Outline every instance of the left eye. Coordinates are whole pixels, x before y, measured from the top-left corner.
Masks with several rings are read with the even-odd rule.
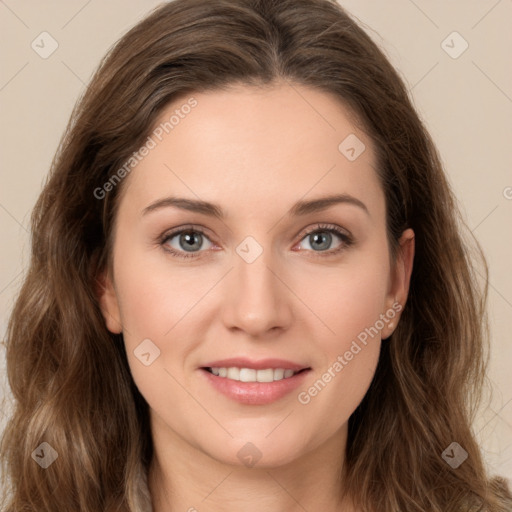
[[[333,239],[333,235],[343,241],[347,246],[349,243],[349,237],[335,228],[318,228],[307,233],[303,240],[307,241],[310,247],[314,252],[326,252],[330,253],[337,252],[339,248],[329,249],[329,247],[332,243]],[[343,249],[343,242],[342,247]]]
[[[306,240],[309,244],[309,250],[319,253],[318,256],[336,254],[352,244],[352,240],[350,236],[334,226],[318,226],[305,234],[301,240]],[[198,257],[205,239],[212,243],[204,232],[198,228],[189,228],[176,231],[165,236],[161,243],[168,252],[177,257],[182,258],[191,258]],[[338,248],[329,249],[333,239],[333,235],[342,241]],[[172,241],[177,238],[178,247],[172,245]]]

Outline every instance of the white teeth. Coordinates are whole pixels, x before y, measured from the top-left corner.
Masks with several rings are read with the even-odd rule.
[[[239,374],[239,380],[243,382],[253,382],[257,381],[257,371],[254,369],[241,368]]]
[[[275,369],[273,373],[273,379],[276,380],[280,380],[284,378],[285,369]]]
[[[258,382],[273,382],[274,380],[274,370],[272,369],[258,369],[256,373],[255,377]]]
[[[266,383],[285,379],[293,376],[296,372],[290,369],[284,369],[280,368],[276,369],[271,368],[255,370],[255,369],[231,367],[227,368],[223,367],[212,367],[211,371],[214,375],[243,382],[257,382]]]
[[[240,380],[240,369],[235,367],[231,367],[227,369],[227,378],[234,380]]]

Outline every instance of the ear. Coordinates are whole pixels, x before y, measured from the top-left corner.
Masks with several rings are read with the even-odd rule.
[[[113,280],[106,269],[104,272],[100,274],[96,280],[96,290],[101,310],[108,330],[114,334],[118,334],[122,332],[122,326],[117,295],[113,284]]]
[[[392,273],[390,289],[386,299],[386,305],[388,309],[393,309],[396,313],[395,317],[386,325],[382,332],[382,339],[385,339],[391,335],[398,323],[409,293],[410,279],[412,273],[415,250],[414,230],[407,228],[402,234],[399,241],[399,246],[395,264]],[[401,307],[398,312],[397,302]]]

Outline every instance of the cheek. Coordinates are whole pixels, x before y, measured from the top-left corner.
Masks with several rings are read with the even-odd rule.
[[[212,285],[218,279],[213,272],[202,272],[183,266],[173,265],[158,249],[138,253],[133,248],[129,251],[122,252],[122,245],[120,242],[115,272],[125,347],[132,375],[139,389],[149,403],[155,400],[167,400],[170,387],[177,396],[181,389],[171,377],[175,376],[182,383],[187,377],[184,373],[188,355],[201,343],[200,337],[193,334],[201,323],[201,300],[211,291]],[[141,361],[140,356],[149,352],[150,356],[145,356]],[[154,359],[147,367],[143,363]],[[142,353],[141,347],[146,347]]]
[[[119,284],[118,291],[120,299],[121,319],[132,341],[139,339],[148,338],[162,339],[170,332],[180,327],[180,323],[186,316],[199,302],[211,287],[211,283],[205,274],[186,267],[178,267],[169,262],[158,248],[150,252],[117,258],[116,280]]]
[[[327,437],[331,435],[348,421],[350,417],[360,404],[368,390],[374,376],[379,357],[381,340],[377,338],[365,347],[359,343],[351,346],[345,351],[341,351],[333,357],[331,363],[309,383],[309,387],[302,390],[298,396],[298,401],[302,405],[304,413],[311,418],[316,418],[318,432]],[[352,354],[349,359],[347,354]]]
[[[387,260],[373,256],[371,252],[366,258],[364,254],[357,254],[349,264],[341,266],[328,273],[320,271],[308,277],[307,282],[303,282],[303,296],[307,292],[305,299],[321,320],[317,329],[323,333],[321,337],[324,341],[324,349],[330,356],[349,349],[350,343],[362,333],[375,326],[381,314],[385,312],[386,296],[388,292],[389,276],[389,266]],[[376,326],[382,329],[381,321]]]
[[[367,267],[367,272],[360,275],[348,272],[337,286],[330,287],[321,295],[324,306],[322,319],[329,328],[328,332],[322,324],[316,330],[323,333],[315,338],[317,353],[322,354],[321,363],[306,385],[300,389],[297,398],[308,417],[318,419],[318,432],[325,436],[331,435],[344,424],[362,401],[372,381],[378,362],[381,344],[379,319],[382,314],[385,294],[385,281],[379,270],[372,271]]]
[[[299,398],[299,402],[310,407],[322,418],[322,412],[334,406],[337,412],[324,426],[329,429],[334,429],[340,420],[345,421],[357,407],[363,398],[373,378],[380,354],[382,322],[381,315],[385,313],[385,301],[387,292],[389,269],[387,260],[373,256],[383,252],[375,251],[368,257],[359,254],[352,265],[336,269],[328,279],[317,277],[317,284],[323,283],[322,287],[311,288],[314,292],[309,295],[310,304],[316,304],[318,315],[323,322],[318,324],[316,342],[318,353],[322,353],[322,364]]]
[[[168,406],[170,396],[174,403],[188,403],[189,398],[178,383],[184,381],[180,368],[191,346],[185,332],[190,311],[207,289],[206,283],[193,282],[192,273],[187,274],[191,279],[180,278],[179,274],[166,272],[162,264],[146,256],[144,260],[135,258],[118,259],[117,277],[123,335],[130,371],[137,387],[148,403],[154,410],[163,411]]]

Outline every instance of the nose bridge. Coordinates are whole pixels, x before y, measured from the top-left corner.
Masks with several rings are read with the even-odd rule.
[[[225,310],[227,315],[225,321],[230,324],[255,335],[279,326],[283,327],[289,320],[290,314],[287,289],[275,274],[278,274],[279,263],[272,258],[273,250],[268,246],[264,246],[253,237],[247,237],[235,248],[234,259],[234,268],[230,278],[226,298]]]

